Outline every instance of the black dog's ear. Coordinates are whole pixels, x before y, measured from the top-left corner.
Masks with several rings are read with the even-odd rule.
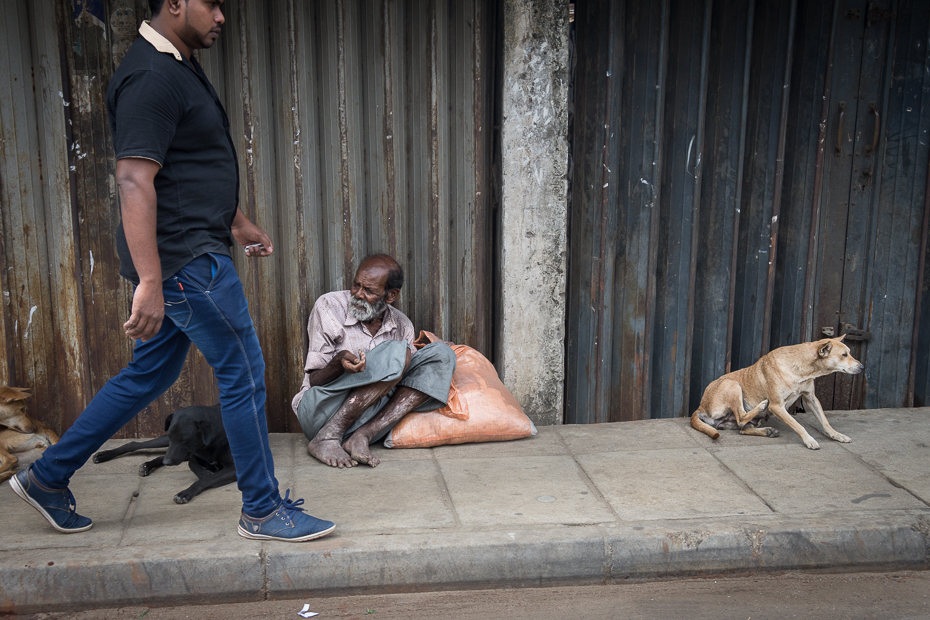
[[[165,433],[169,430],[172,420],[173,416],[173,412],[165,418],[164,427]]]
[[[199,420],[196,424],[202,438],[203,443],[205,446],[209,446],[215,443],[219,438],[219,433],[215,426],[206,420]]]

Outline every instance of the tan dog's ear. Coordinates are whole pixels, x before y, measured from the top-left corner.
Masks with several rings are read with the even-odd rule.
[[[824,358],[828,357],[832,348],[832,342],[827,341],[826,343],[821,346],[818,350],[818,355],[820,358]]]
[[[31,396],[31,390],[27,388],[18,388],[6,386],[0,388],[0,402],[7,403],[20,400],[24,400]]]
[[[841,343],[845,338],[846,335],[848,335],[844,333],[838,339]]]

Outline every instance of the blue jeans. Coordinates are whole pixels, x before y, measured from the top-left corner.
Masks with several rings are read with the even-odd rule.
[[[57,444],[48,448],[33,468],[33,473],[41,484],[51,488],[65,488],[72,476],[102,444],[173,384],[180,375],[191,341],[197,346],[213,369],[219,386],[222,415],[238,476],[237,482],[243,498],[243,512],[251,516],[262,517],[274,511],[281,503],[268,437],[265,413],[264,361],[242,286],[230,257],[217,254],[207,254],[194,259],[163,284],[166,317],[158,334],[146,342],[136,341],[133,359],[119,374],[108,381]]]

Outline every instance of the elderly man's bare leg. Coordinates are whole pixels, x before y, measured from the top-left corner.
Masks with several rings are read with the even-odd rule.
[[[309,443],[307,449],[309,454],[325,464],[340,468],[352,467],[358,464],[342,447],[342,440],[346,432],[365,410],[388,392],[398,381],[391,382],[379,382],[359,388],[352,392],[340,408]]]
[[[365,463],[375,468],[381,461],[370,453],[369,446],[372,438],[383,430],[399,421],[402,417],[426,401],[430,396],[412,388],[401,385],[378,415],[355,431],[342,447],[356,463]]]

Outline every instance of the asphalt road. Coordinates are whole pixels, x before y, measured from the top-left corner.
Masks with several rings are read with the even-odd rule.
[[[844,620],[870,619],[897,620],[930,618],[930,572],[902,572],[898,573],[815,574],[803,573],[608,585],[416,593],[265,601],[254,603],[153,608],[135,607],[74,612],[60,610],[15,618],[42,620],[186,620],[295,619],[305,604],[323,620],[336,618],[375,620],[476,619],[541,620],[592,619],[785,620],[793,619]]]

